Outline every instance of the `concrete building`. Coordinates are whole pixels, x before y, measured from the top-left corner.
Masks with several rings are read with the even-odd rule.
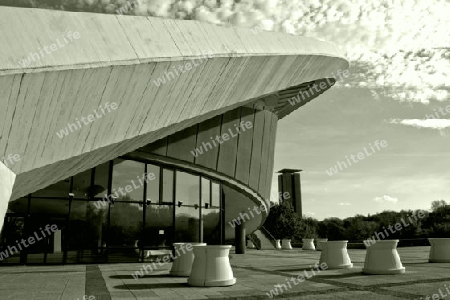
[[[277,122],[330,88],[335,82],[333,75],[348,68],[348,63],[336,46],[310,38],[272,32],[253,33],[250,29],[220,26],[198,22],[145,17],[122,16],[8,7],[0,7],[0,16],[3,42],[0,50],[0,160],[0,215],[2,263],[74,263],[139,261],[171,247],[172,243],[204,241],[210,244],[222,244],[234,238],[234,229],[227,223],[255,206],[267,206],[272,181]],[[245,222],[248,234],[264,223],[268,212],[264,211]]]

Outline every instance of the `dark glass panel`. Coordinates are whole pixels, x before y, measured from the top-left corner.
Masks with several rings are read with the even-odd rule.
[[[141,238],[141,232],[143,220],[143,216],[142,205],[135,203],[123,203],[117,202],[110,207],[111,211],[110,214],[111,216],[109,234],[109,251],[108,258],[109,262],[128,262],[139,261],[139,242]]]
[[[176,211],[175,220],[175,242],[199,242],[199,209],[195,209],[194,207],[190,207],[180,206],[182,207],[175,206],[175,213]]]
[[[103,198],[104,196],[108,194],[108,188],[109,166],[109,161],[100,165],[95,168],[95,175],[94,186],[91,188],[92,192],[92,196],[97,197]]]
[[[162,192],[163,203],[173,203],[173,198],[174,178],[174,171],[167,169],[163,169],[163,183],[162,181],[163,194]]]
[[[211,200],[211,204],[213,207],[220,208],[220,184],[218,183],[212,182],[212,186],[211,189],[212,193]]]
[[[152,180],[148,180],[147,187],[147,193],[146,200],[151,200],[151,202],[155,204],[160,202],[159,195],[160,170],[160,167],[154,165],[148,164],[147,165],[147,177],[150,178],[155,178]]]
[[[194,175],[179,171],[177,171],[176,174],[177,178],[176,179],[176,204],[179,200],[183,202],[183,206],[190,206],[199,205],[199,196],[200,190],[199,181],[199,177]]]
[[[112,190],[111,194],[117,197],[116,201],[117,200],[124,201],[142,201],[144,196],[143,192],[144,188],[145,164],[135,161],[120,159],[116,159],[114,162],[113,173]]]
[[[146,209],[146,223],[144,231],[144,240],[145,238],[144,247],[147,248],[162,248],[171,247],[173,242],[173,205],[149,205]]]

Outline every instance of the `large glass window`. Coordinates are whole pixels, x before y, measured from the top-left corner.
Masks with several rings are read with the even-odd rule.
[[[110,206],[110,224],[108,241],[109,243],[109,248],[108,258],[109,262],[122,262],[133,261],[138,262],[140,258],[140,253],[139,248],[141,247],[140,242],[142,236],[143,212],[140,208],[140,204],[123,202],[117,202]]]
[[[105,257],[107,236],[106,235],[107,227],[108,207],[101,206],[98,208],[94,205],[93,201],[81,201],[76,200],[72,201],[70,217],[70,226],[65,233],[65,236],[67,240],[67,263],[91,263],[99,261],[104,261]]]
[[[182,206],[180,207],[176,206],[175,225],[175,242],[200,242],[200,230],[199,209],[194,207],[190,207]]]
[[[173,240],[173,205],[162,205],[154,204],[146,206],[146,220],[144,232],[144,249],[166,248],[172,246]]]
[[[199,205],[199,196],[200,190],[199,177],[184,172],[178,171],[176,173],[177,178],[176,179],[176,203],[181,200],[183,206],[190,206]]]
[[[165,203],[173,203],[173,199],[174,179],[174,171],[167,169],[163,169],[162,189],[162,202]]]
[[[210,180],[207,179],[203,177],[201,179],[201,193],[202,205],[203,207],[211,205],[210,192]],[[207,204],[209,205],[206,205]]]
[[[95,166],[94,174],[95,172],[94,186],[91,187],[91,196],[103,198],[104,196],[108,194],[108,188],[109,168],[110,162],[108,161],[96,167]]]
[[[56,225],[58,230],[24,250],[19,252],[8,259],[7,263],[87,263],[110,262],[136,262],[155,259],[149,250],[171,248],[174,242],[205,242],[211,244],[219,244],[221,235],[220,184],[207,178],[171,168],[126,159],[118,158],[51,185],[44,189],[35,192],[29,197],[24,197],[10,203],[3,231],[0,236],[0,251],[4,251],[8,244],[15,245],[15,241],[41,231],[47,225]],[[109,193],[116,198],[114,203],[102,198]],[[74,197],[70,198],[69,193],[73,193]],[[111,183],[111,191],[107,190]]]
[[[116,200],[125,201],[138,201],[142,202],[144,194],[145,164],[140,162],[129,160],[120,159],[116,159],[114,162],[113,171],[112,190],[111,194],[115,196]]]
[[[72,194],[73,192],[75,198],[84,199],[88,199],[89,194],[91,190],[91,185],[92,169],[88,170],[78,174],[73,177],[73,183]]]
[[[148,164],[147,165],[147,177],[148,177],[153,174],[154,179],[152,180],[148,180],[147,187],[147,191],[146,200],[151,200],[151,202],[155,204],[160,202],[160,198],[159,194],[160,190],[160,167],[154,165]]]
[[[215,182],[212,182],[211,191],[211,205],[214,207],[220,207],[220,184]]]

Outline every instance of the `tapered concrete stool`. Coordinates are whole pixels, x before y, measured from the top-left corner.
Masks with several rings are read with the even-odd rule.
[[[302,250],[315,250],[314,242],[313,244],[314,239],[302,239],[303,244],[302,246]]]
[[[290,239],[283,239],[282,241],[281,248],[284,250],[292,250],[291,241]]]
[[[322,247],[322,251],[320,256],[320,260],[319,264],[326,263],[329,269],[348,269],[353,267],[347,249],[347,245],[348,241],[327,241],[325,242],[321,242]]]
[[[400,240],[381,240],[367,247],[367,249],[363,271],[363,273],[368,274],[384,275],[395,274],[401,274],[405,273],[405,269],[402,264],[397,250],[397,245]]]
[[[323,242],[327,242],[328,240],[328,238],[324,238],[322,239],[316,239],[317,247],[316,245],[316,250],[318,251],[322,251],[323,247],[322,244]]]
[[[191,286],[228,286],[236,284],[236,278],[233,277],[233,273],[229,259],[229,251],[232,245],[211,245],[207,246],[193,246],[194,256],[194,260],[191,273],[188,279],[188,284]]]
[[[275,249],[281,249],[281,247],[280,240],[278,239],[276,240],[275,241]]]
[[[189,243],[175,243],[173,245],[175,249],[175,254],[176,258],[175,258],[171,269],[169,274],[172,276],[185,277],[190,275],[194,258],[194,254],[193,251],[187,251],[185,246]],[[190,243],[193,246],[197,245],[200,246],[206,246],[206,243]],[[180,249],[183,247],[184,251]]]
[[[429,254],[429,262],[432,263],[450,263],[450,238],[428,238],[429,242],[430,242],[431,246]]]

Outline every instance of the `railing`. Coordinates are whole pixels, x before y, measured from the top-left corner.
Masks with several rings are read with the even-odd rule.
[[[263,232],[264,236],[265,234],[266,236],[270,241],[275,248],[276,246],[276,242],[275,242],[277,239],[263,226],[262,226],[259,228],[263,230],[260,231]],[[268,236],[269,234],[270,238]]]
[[[249,240],[254,244],[257,250],[261,250],[261,241],[256,237],[254,233],[252,233],[248,235]],[[258,241],[254,240],[257,239],[258,239]]]

